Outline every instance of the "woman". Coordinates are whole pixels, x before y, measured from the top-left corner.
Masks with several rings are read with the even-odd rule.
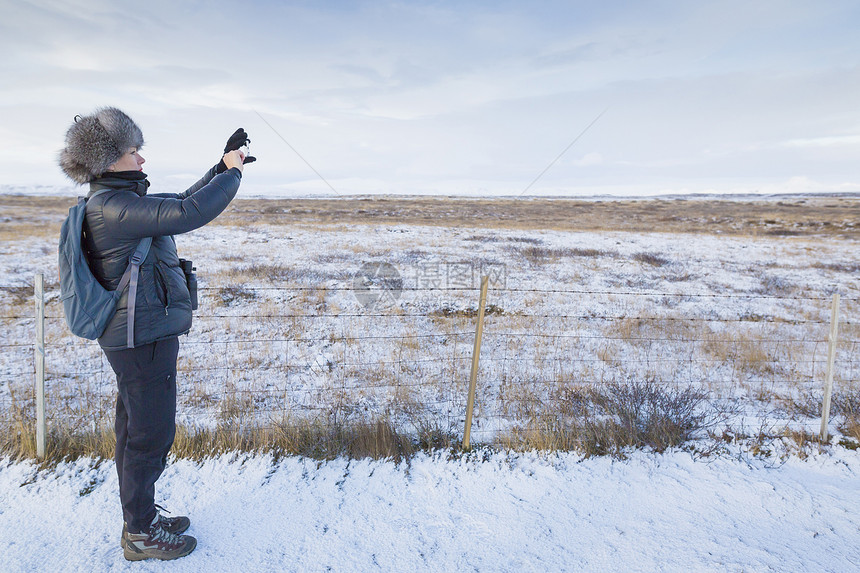
[[[129,289],[120,297],[116,313],[98,341],[117,377],[118,390],[115,427],[117,440],[115,456],[124,521],[121,543],[126,560],[173,559],[189,554],[196,546],[196,538],[183,534],[191,524],[185,516],[169,518],[160,515],[154,501],[155,483],[163,471],[175,436],[177,336],[189,332],[192,316],[191,296],[177,254],[174,236],[201,227],[217,217],[235,197],[242,177],[243,163],[255,160],[238,150],[250,140],[241,128],[230,138],[221,161],[188,190],[180,194],[147,194],[148,183],[140,150],[144,143],[140,128],[123,111],[110,107],[96,110],[91,116],[77,116],[68,133],[58,161],[63,171],[78,184],[89,183],[83,244],[94,275],[107,290],[115,290],[141,238],[153,237],[148,254],[141,265],[134,305],[132,332],[128,332]]]

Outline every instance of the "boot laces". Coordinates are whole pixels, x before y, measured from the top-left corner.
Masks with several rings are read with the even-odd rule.
[[[160,526],[165,527],[170,527],[177,518],[167,517],[162,513],[171,513],[171,512],[158,504],[154,504],[157,511],[157,522]]]
[[[163,543],[171,545],[178,545],[182,544],[181,535],[171,533],[159,524],[158,524],[151,530],[150,535],[153,541],[160,543]]]

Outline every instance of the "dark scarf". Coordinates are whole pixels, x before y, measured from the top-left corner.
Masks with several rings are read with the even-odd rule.
[[[121,172],[109,172],[104,174],[90,183],[90,195],[95,192],[101,189],[108,188],[116,190],[127,190],[135,192],[140,196],[145,196],[150,183],[147,179],[147,175],[141,171],[123,171]]]

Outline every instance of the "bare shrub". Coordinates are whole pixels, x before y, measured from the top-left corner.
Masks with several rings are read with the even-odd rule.
[[[695,433],[704,427],[709,415],[703,408],[706,398],[706,392],[690,386],[680,388],[670,387],[645,380],[636,380],[626,383],[614,382],[600,388],[593,389],[590,396],[592,405],[580,428],[587,452],[619,454],[624,448],[646,446],[658,452],[683,443],[693,438]]]
[[[507,250],[525,259],[533,265],[541,265],[551,262],[555,257],[552,249],[535,245],[533,245],[526,247],[508,247]]]
[[[781,277],[765,274],[761,280],[761,285],[753,290],[754,293],[772,296],[790,296],[796,290],[796,286],[790,281]]]
[[[823,263],[818,261],[810,265],[814,268],[843,273],[856,274],[860,273],[860,264],[856,263],[852,264],[830,263]]]
[[[555,248],[538,246],[540,243],[525,247],[507,247],[508,251],[522,257],[534,265],[541,265],[561,259],[579,257],[587,258],[610,257],[617,257],[616,253],[604,250],[585,248]]]
[[[844,434],[850,436],[860,441],[860,391],[835,391],[831,397],[831,416],[840,418],[838,429]],[[783,410],[790,415],[808,418],[820,418],[822,414],[823,398],[822,390],[806,390],[795,397],[780,397],[778,401]]]
[[[552,408],[532,417],[527,423],[517,426],[501,438],[502,445],[515,449],[577,450],[589,455],[608,455],[623,458],[629,449],[646,447],[658,452],[680,445],[694,438],[698,432],[714,425],[719,417],[719,412],[707,401],[705,392],[692,386],[674,387],[647,380],[636,380],[628,382],[611,382],[600,387],[578,386],[567,388]]]
[[[457,309],[453,309],[448,306],[444,306],[436,310],[429,312],[428,315],[432,317],[442,317],[447,318],[451,317],[470,318],[475,318],[478,314],[478,308]],[[504,310],[496,305],[492,304],[488,304],[485,309],[485,316],[498,315],[504,315]]]
[[[240,286],[230,286],[226,287],[221,287],[216,290],[215,297],[215,302],[216,306],[228,307],[237,304],[242,304],[256,299],[256,292]]]
[[[213,289],[215,298],[214,302],[215,306],[222,306],[226,307],[236,305],[241,305],[254,300],[257,298],[257,294],[254,290],[239,286],[226,286]],[[202,293],[209,289],[201,289]]]
[[[338,272],[329,272],[314,268],[307,268],[268,263],[255,263],[246,265],[234,266],[222,272],[230,281],[242,283],[248,282],[252,283],[293,284],[320,284],[330,280],[341,280],[349,277],[350,273],[346,271]]]
[[[850,392],[838,391],[832,395],[831,404],[834,414],[849,417],[856,417],[860,416],[860,390],[848,391]]]
[[[800,236],[804,234],[801,230],[783,229],[769,229],[765,231],[765,235],[780,236]]]
[[[32,304],[34,293],[34,287],[30,285],[25,285],[21,286],[0,286],[0,300],[2,300],[4,304],[8,304],[11,306],[20,306]],[[52,285],[46,285],[46,289],[51,286]]]
[[[564,255],[572,257],[596,258],[599,257],[616,257],[617,253],[605,250],[586,248],[571,248],[567,249],[564,249]]]
[[[805,390],[794,396],[776,396],[775,400],[780,410],[792,417],[815,418],[820,417],[822,410],[822,395],[821,391]]]
[[[464,241],[472,241],[486,243],[496,243],[501,242],[505,239],[497,236],[485,235],[472,235],[465,238]]]
[[[412,421],[415,428],[415,435],[414,444],[417,450],[430,452],[438,450],[450,450],[460,445],[460,441],[452,427],[443,427],[439,421],[434,419],[426,421],[422,420]]]
[[[653,253],[642,252],[640,253],[634,254],[632,258],[637,261],[656,267],[661,267],[666,265],[670,263],[668,259]]]
[[[833,396],[832,401],[832,407],[835,414],[841,416],[842,419],[838,426],[839,431],[855,441],[854,448],[860,443],[860,391],[855,391],[847,393],[838,393]]]
[[[353,261],[355,256],[354,253],[337,252],[335,253],[319,253],[314,255],[313,257],[315,261],[322,264],[337,263],[345,263]]]

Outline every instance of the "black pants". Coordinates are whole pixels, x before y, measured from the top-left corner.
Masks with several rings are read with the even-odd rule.
[[[135,533],[146,531],[157,513],[154,503],[155,483],[165,468],[167,456],[175,437],[176,389],[176,366],[179,344],[177,337],[130,349],[104,352],[116,375],[118,387],[115,428],[117,440],[115,454],[123,516],[130,532]]]

